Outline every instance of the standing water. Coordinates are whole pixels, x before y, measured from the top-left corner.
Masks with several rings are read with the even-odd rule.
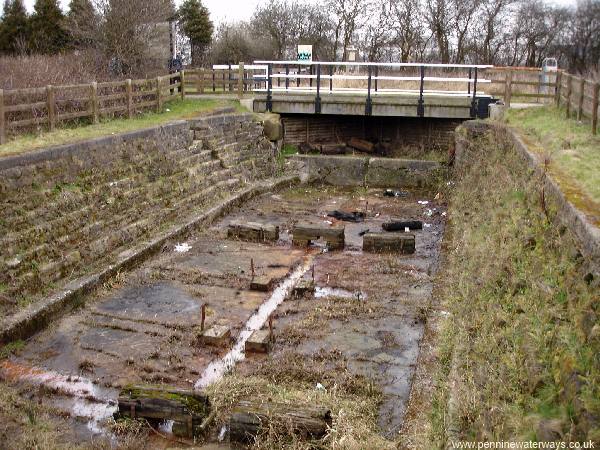
[[[210,385],[219,380],[222,376],[233,368],[237,362],[242,361],[245,357],[244,351],[246,342],[254,331],[260,330],[270,316],[284,300],[289,292],[310,268],[313,258],[312,256],[307,256],[301,265],[294,270],[273,292],[269,299],[262,304],[259,309],[246,323],[245,327],[241,332],[233,348],[222,359],[211,362],[195,385],[195,389],[201,389]]]

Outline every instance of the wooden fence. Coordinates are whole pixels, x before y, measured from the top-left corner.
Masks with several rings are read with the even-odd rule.
[[[494,68],[489,71],[492,82],[492,87],[489,93],[503,98],[505,104],[509,106],[513,100],[529,100],[533,99],[538,102],[555,103],[557,107],[564,107],[568,118],[573,117],[580,121],[584,119],[589,119],[593,135],[597,134],[598,127],[599,99],[600,83],[593,81],[561,71],[548,74],[546,80],[540,69],[524,68]]]
[[[0,144],[6,143],[7,134],[16,134],[43,126],[53,131],[58,124],[75,120],[87,119],[92,123],[98,123],[100,118],[120,116],[130,118],[140,112],[154,110],[160,112],[165,101],[178,96],[185,97],[185,74],[180,72],[151,79],[130,80],[73,85],[51,86],[36,88],[5,90],[0,89]]]
[[[560,73],[558,79],[555,95],[555,102],[558,107],[563,106],[565,107],[567,118],[574,116],[578,121],[587,118],[590,120],[593,134],[597,134],[599,99],[600,83],[566,73]]]

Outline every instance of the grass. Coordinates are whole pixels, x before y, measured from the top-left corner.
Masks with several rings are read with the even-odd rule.
[[[533,108],[517,110],[511,109],[508,114],[508,122],[523,131],[525,135],[537,145],[532,147],[542,153],[542,156],[550,159],[551,170],[555,172],[557,181],[563,185],[574,185],[596,202],[600,202],[600,136],[592,135],[590,125],[565,116],[565,111],[551,106],[546,106],[539,108]]]
[[[0,347],[0,360],[5,359],[14,354],[18,354],[24,347],[25,345],[24,341],[19,340],[12,342]]]
[[[84,125],[78,124],[63,127],[51,132],[34,133],[18,136],[0,147],[0,156],[8,156],[51,146],[77,142],[104,136],[126,132],[155,126],[176,120],[188,119],[222,106],[233,106],[239,111],[246,111],[237,101],[229,101],[210,99],[191,99],[181,100],[177,99],[166,103],[161,113],[151,112],[139,115],[132,119],[122,119],[102,120],[97,124],[90,124]]]
[[[442,309],[450,313],[443,321],[437,342],[435,368],[430,371],[435,389],[431,397],[431,408],[424,427],[429,429],[424,446],[428,448],[444,448],[450,438],[475,441],[528,440],[600,441],[600,332],[598,321],[600,307],[598,289],[588,283],[586,266],[568,229],[554,225],[554,205],[541,206],[540,179],[531,174],[500,130],[475,141],[468,150],[469,167],[461,170],[450,196],[450,230],[448,234],[446,260],[438,281],[441,291]],[[450,395],[456,407],[448,408]],[[484,148],[486,158],[480,157]]]

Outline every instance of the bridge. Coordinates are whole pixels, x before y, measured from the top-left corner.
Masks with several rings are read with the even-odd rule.
[[[265,61],[256,61],[252,67],[256,71],[252,76],[254,87],[254,111],[287,114],[309,114],[390,117],[419,117],[457,119],[484,118],[488,117],[488,105],[496,100],[481,88],[492,81],[483,77],[485,70],[494,67],[487,65],[397,63]]]

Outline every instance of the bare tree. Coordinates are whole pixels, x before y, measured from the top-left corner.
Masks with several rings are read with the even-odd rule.
[[[368,61],[381,61],[387,48],[392,45],[393,39],[393,15],[391,14],[392,6],[391,2],[383,2],[370,5],[370,19],[364,28],[363,38],[361,41],[363,45],[365,56]]]
[[[452,22],[453,18],[451,5],[449,0],[426,0],[426,19],[435,41],[440,59],[442,63],[450,63],[450,48],[452,28]]]
[[[572,13],[570,25],[566,34],[563,46],[569,66],[573,70],[579,72],[583,72],[587,70],[598,70],[600,66],[600,1],[596,0],[580,0],[577,5],[576,10]]]
[[[476,17],[482,0],[450,0],[452,19],[452,25],[455,44],[455,50],[453,59],[455,63],[464,63],[467,57],[469,50],[470,41],[476,28],[475,23]]]
[[[483,63],[494,64],[498,62],[499,55],[502,48],[510,46],[511,41],[506,24],[512,20],[510,8],[514,4],[516,0],[483,0],[481,6],[481,15],[479,28],[481,31],[477,39],[477,52],[479,61]]]
[[[119,73],[130,73],[141,70],[148,66],[153,64],[148,43],[154,40],[160,32],[160,26],[174,17],[175,8],[171,0],[96,0],[96,10],[100,12],[101,17],[98,42],[102,50],[111,60],[111,71]]]
[[[417,54],[423,48],[425,39],[422,32],[423,14],[421,0],[392,0],[390,3],[390,14],[392,18],[392,26],[395,32],[394,45],[399,49],[400,62],[407,62]]]
[[[335,16],[334,43],[332,51],[332,59],[336,60],[340,45],[342,45],[342,58],[346,58],[347,50],[355,35],[365,24],[367,20],[367,9],[369,4],[368,0],[329,0],[328,5]]]

